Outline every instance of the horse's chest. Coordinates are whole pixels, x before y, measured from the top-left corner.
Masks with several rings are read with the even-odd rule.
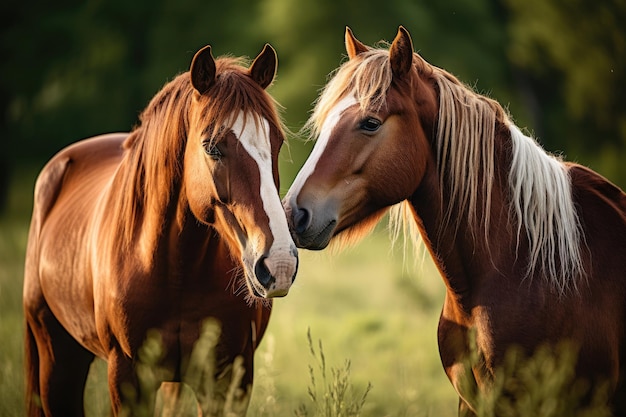
[[[126,320],[126,328],[120,328],[120,334],[115,337],[126,341],[129,352],[136,352],[144,340],[130,339],[131,335],[157,334],[167,356],[163,359],[166,366],[178,367],[191,353],[194,345],[200,336],[207,321],[212,319],[219,325],[220,345],[228,346],[225,351],[243,354],[251,336],[256,310],[248,305],[242,297],[236,297],[230,289],[214,289],[201,286],[191,286],[187,288],[176,288],[156,286],[152,288],[145,288],[141,297],[136,291],[122,306]]]
[[[137,280],[128,286],[121,288],[115,296],[115,305],[127,315],[130,320],[146,318],[171,317],[189,318],[195,315],[201,316],[229,303],[239,303],[237,299],[225,285],[217,287],[208,283],[203,284],[179,282],[174,283],[158,282],[151,282],[147,280]]]
[[[190,324],[200,326],[203,321],[210,317],[223,321],[227,318],[237,317],[244,321],[248,319],[250,308],[242,295],[236,295],[228,282],[220,282],[207,275],[201,279],[183,279],[167,281],[162,275],[155,274],[149,276],[132,278],[127,284],[118,285],[116,292],[109,291],[103,302],[103,306],[109,317],[120,318],[119,331],[133,333],[138,332],[144,334],[151,329],[163,329],[167,327],[178,329]],[[154,279],[160,277],[164,279]]]

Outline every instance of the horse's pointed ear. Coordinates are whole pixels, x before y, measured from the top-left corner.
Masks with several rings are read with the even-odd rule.
[[[346,49],[349,59],[352,59],[361,53],[366,52],[369,48],[358,40],[353,34],[352,30],[346,26],[345,39],[345,43]]]
[[[207,45],[196,53],[192,61],[190,69],[190,74],[192,85],[200,94],[204,94],[215,82],[216,70],[215,62],[212,54],[210,45]]]
[[[410,35],[406,29],[402,26],[400,26],[397,34],[390,48],[390,61],[392,72],[395,77],[401,77],[408,73],[411,69],[413,61],[413,47]]]
[[[250,76],[254,80],[264,89],[268,87],[273,82],[277,69],[277,54],[273,47],[269,44],[266,43],[262,51],[254,60],[249,70]]]

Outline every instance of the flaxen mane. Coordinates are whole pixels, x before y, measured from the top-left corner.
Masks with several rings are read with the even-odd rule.
[[[414,54],[414,67],[435,80],[439,91],[439,107],[436,156],[441,188],[450,192],[443,220],[445,226],[458,228],[460,217],[467,219],[474,237],[482,234],[488,248],[488,236],[493,180],[498,161],[495,156],[496,136],[495,127],[497,121],[505,124],[511,130],[512,160],[508,176],[511,213],[519,240],[524,232],[529,242],[527,278],[539,273],[561,294],[576,288],[578,280],[585,276],[581,260],[581,245],[585,244],[572,196],[571,185],[567,167],[560,159],[547,153],[531,138],[522,134],[497,102],[474,92],[446,71],[428,64],[418,54]],[[341,65],[320,95],[312,115],[305,126],[313,136],[317,136],[329,112],[340,99],[348,95],[354,95],[363,111],[380,109],[385,103],[386,94],[392,80],[388,49],[370,49]],[[417,242],[419,235],[409,203],[405,201],[392,208],[391,227],[394,237],[404,230],[405,239]]]
[[[165,86],[150,102],[140,116],[140,123],[130,134],[124,143],[125,153],[118,176],[122,183],[114,187],[120,192],[126,193],[117,199],[114,220],[119,239],[112,239],[119,244],[130,246],[140,221],[144,221],[141,233],[152,233],[156,239],[160,224],[151,224],[149,220],[162,218],[171,203],[175,203],[175,194],[180,186],[183,168],[180,164],[189,134],[190,112],[194,90],[191,84],[189,73],[185,71]],[[271,129],[278,130],[283,137],[284,127],[278,115],[276,102],[246,73],[247,62],[241,58],[223,57],[216,61],[216,81],[207,94],[198,98],[199,106],[204,110],[195,116],[206,120],[206,130],[200,133],[212,140],[218,140],[220,132],[232,126],[240,110],[247,114],[259,114],[267,119]],[[261,123],[255,118],[254,123]]]

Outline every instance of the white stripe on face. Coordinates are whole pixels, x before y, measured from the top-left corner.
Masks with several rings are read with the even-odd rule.
[[[274,240],[270,249],[270,254],[276,250],[280,250],[290,252],[294,245],[289,231],[285,214],[274,182],[272,166],[270,137],[268,120],[261,118],[259,124],[255,123],[256,116],[251,113],[245,114],[240,112],[232,128],[240,143],[257,164],[260,174],[260,194],[264,209],[269,219],[269,226]]]
[[[285,201],[290,201],[292,195],[298,195],[301,189],[308,178],[314,171],[330,139],[330,136],[335,126],[338,122],[343,112],[348,108],[358,103],[354,96],[346,96],[336,104],[334,108],[329,113],[323,124],[319,137],[316,142],[311,153],[297,175],[289,190],[288,195],[285,197]]]

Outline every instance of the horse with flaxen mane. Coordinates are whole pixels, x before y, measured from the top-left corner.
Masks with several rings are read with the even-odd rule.
[[[388,208],[394,205],[395,226],[423,239],[447,287],[438,330],[438,340],[443,367],[460,397],[459,414],[472,415],[476,412],[476,393],[491,383],[508,350],[515,345],[530,355],[543,345],[554,346],[567,342],[577,349],[576,376],[592,384],[608,384],[613,413],[626,416],[626,194],[594,171],[550,155],[515,126],[498,103],[472,91],[447,72],[426,62],[414,51],[409,34],[402,26],[388,50],[365,46],[346,30],[346,47],[349,59],[338,69],[321,94],[307,126],[318,140],[283,201],[295,242],[299,247],[317,250],[325,248],[334,237],[350,239],[366,234]],[[479,360],[469,361],[474,346]]]
[[[81,141],[59,152],[45,167],[36,181],[34,206],[26,257],[24,292],[28,416],[83,416],[83,391],[91,362],[97,356],[107,360],[109,389],[114,415],[119,413],[122,403],[122,385],[131,385],[142,396],[135,370],[139,351],[149,331],[156,331],[164,348],[163,366],[169,371],[162,381],[180,382],[205,319],[218,319],[222,329],[216,349],[216,377],[224,377],[236,357],[242,357],[245,372],[240,385],[245,393],[252,383],[253,355],[267,327],[271,309],[271,297],[286,295],[295,277],[298,260],[278,194],[278,156],[285,134],[273,100],[264,90],[273,82],[277,63],[275,50],[267,44],[248,69],[243,59],[227,58],[214,59],[208,46],[197,52],[189,70],[165,85],[142,113],[139,125],[129,134],[109,134]],[[204,411],[219,409],[215,404],[204,405]]]

